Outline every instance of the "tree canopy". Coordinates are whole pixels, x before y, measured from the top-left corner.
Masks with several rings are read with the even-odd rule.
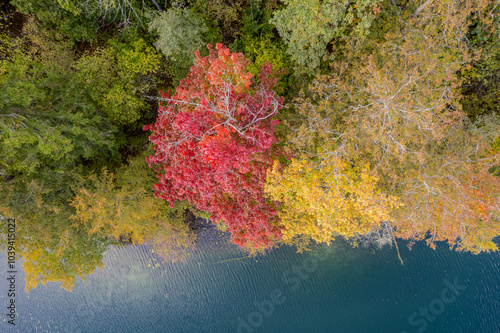
[[[179,260],[196,242],[192,216],[208,217],[220,227],[228,230],[234,243],[255,253],[286,243],[304,251],[311,243],[330,243],[339,236],[354,244],[392,245],[399,237],[412,243],[423,240],[432,247],[446,241],[452,249],[478,252],[499,250],[494,238],[500,235],[500,109],[498,89],[500,85],[499,5],[491,0],[458,1],[367,0],[345,1],[319,0],[198,0],[194,1],[84,0],[13,0],[0,5],[0,216],[19,220],[19,256],[24,257],[28,289],[56,280],[66,289],[101,265],[106,245],[148,243],[168,259]]]
[[[266,171],[272,162],[272,156],[278,152],[272,146],[276,141],[273,128],[279,123],[275,116],[282,107],[282,99],[272,90],[277,80],[272,78],[271,64],[265,64],[260,72],[258,85],[252,86],[252,74],[245,71],[248,63],[242,53],[232,53],[220,43],[214,49],[209,45],[209,55],[202,58],[197,51],[195,64],[186,78],[181,81],[174,94],[163,93],[157,122],[144,128],[153,132],[149,139],[155,144],[155,154],[148,158],[148,163],[155,168],[159,181],[154,187],[157,196],[167,200],[172,204],[177,200],[187,200],[197,208],[210,213],[212,219],[227,224],[234,242],[242,246],[266,247],[279,236],[279,228],[275,225],[276,215],[274,205],[268,202],[263,194]]]

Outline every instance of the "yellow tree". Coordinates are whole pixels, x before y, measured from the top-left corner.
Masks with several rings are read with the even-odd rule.
[[[88,275],[94,272],[97,267],[102,267],[102,261],[107,242],[103,237],[89,237],[83,229],[72,226],[69,218],[71,214],[69,209],[55,200],[51,201],[52,189],[42,186],[35,180],[27,181],[14,179],[9,181],[1,180],[0,193],[0,217],[16,218],[16,253],[22,260],[26,284],[25,288],[27,292],[41,284],[45,285],[49,282],[58,282],[62,288],[70,291],[74,285],[78,276],[83,279]],[[52,177],[52,181],[58,178]]]
[[[498,221],[500,182],[489,170],[499,163],[499,153],[490,149],[500,132],[499,120],[492,118],[481,123],[471,124],[463,116],[456,91],[460,82],[456,74],[463,64],[474,58],[475,52],[468,49],[464,40],[470,17],[488,22],[485,2],[475,1],[476,7],[454,0],[448,5],[438,1],[430,1],[423,7],[412,6],[410,15],[401,14],[381,42],[367,42],[363,50],[371,50],[371,55],[346,53],[346,61],[337,63],[332,74],[325,77],[317,77],[307,92],[294,105],[303,121],[289,138],[298,153],[299,163],[294,161],[281,172],[276,169],[267,178],[272,199],[283,202],[283,215],[291,207],[291,214],[308,216],[309,220],[304,225],[316,223],[316,228],[311,231],[305,226],[302,233],[294,218],[282,220],[288,229],[303,235],[314,235],[313,239],[323,241],[329,237],[331,229],[319,227],[321,218],[315,220],[310,215],[311,207],[319,205],[325,194],[332,195],[329,187],[332,164],[348,166],[336,169],[337,178],[351,180],[343,190],[347,199],[360,197],[353,189],[369,180],[373,190],[364,192],[364,202],[376,202],[384,198],[387,204],[379,205],[379,216],[368,210],[359,210],[359,214],[372,221],[360,228],[350,211],[342,211],[342,215],[334,216],[340,211],[335,204],[323,209],[352,229],[352,233],[344,232],[347,237],[365,233],[374,225],[385,226],[387,216],[396,236],[414,240],[426,239],[432,247],[436,241],[448,240],[450,246],[477,252],[498,249],[492,239],[500,234],[500,225]],[[334,202],[343,203],[339,195]],[[349,177],[350,172],[357,176]]]
[[[194,237],[188,226],[184,221],[186,210],[190,207],[185,203],[180,202],[170,209],[164,201],[153,196],[149,188],[154,178],[154,174],[148,167],[142,154],[131,160],[129,164],[120,168],[117,172],[117,177],[105,169],[98,177],[95,173],[88,177],[88,182],[77,189],[77,193],[71,204],[77,211],[71,218],[78,223],[84,224],[91,234],[111,237],[116,240],[128,241],[134,244],[149,242],[157,249],[159,254],[174,260],[182,258],[183,253],[193,245]]]
[[[84,233],[67,225],[65,230],[57,229],[58,233],[54,230],[42,230],[35,225],[31,237],[40,237],[41,234],[45,234],[42,241],[38,241],[30,243],[24,243],[22,254],[26,285],[24,289],[28,292],[32,289],[36,288],[39,284],[45,285],[49,282],[56,282],[60,283],[61,288],[71,292],[78,276],[84,281],[86,276],[95,272],[96,268],[102,268],[104,264],[102,262],[107,243],[101,238],[97,237],[90,238]],[[24,221],[20,221],[22,226]]]
[[[311,241],[329,243],[336,236],[341,236],[347,239],[352,239],[359,234],[366,234],[378,226],[381,221],[386,221],[391,219],[390,213],[397,204],[397,199],[379,192],[376,187],[378,178],[370,171],[369,165],[355,166],[346,162],[341,158],[326,155],[322,160],[314,162],[308,159],[292,160],[290,164],[283,169],[277,161],[273,168],[268,174],[266,189],[273,199],[282,203],[279,213],[284,228],[282,232],[284,242],[297,244],[300,250]]]

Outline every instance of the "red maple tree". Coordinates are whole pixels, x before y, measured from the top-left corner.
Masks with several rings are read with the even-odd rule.
[[[278,217],[273,203],[266,199],[263,191],[267,171],[272,165],[273,157],[280,153],[275,145],[274,128],[280,122],[274,117],[283,106],[283,99],[272,90],[278,80],[272,77],[272,66],[268,63],[264,64],[259,75],[259,83],[252,84],[252,74],[245,71],[250,61],[241,53],[231,53],[229,49],[221,44],[217,44],[215,50],[208,44],[209,55],[202,58],[197,50],[195,64],[186,78],[181,81],[174,94],[160,92],[162,98],[156,123],[143,127],[153,132],[150,138],[155,147],[155,154],[147,158],[150,167],[154,167],[159,181],[154,185],[155,195],[168,201],[171,205],[177,200],[187,200],[197,208],[210,213],[212,220],[225,223],[232,235],[232,241],[240,246],[255,249],[266,248],[282,235],[277,223]]]

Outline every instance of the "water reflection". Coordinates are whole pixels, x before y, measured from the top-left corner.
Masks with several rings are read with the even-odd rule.
[[[103,266],[104,253],[109,243],[104,237],[89,237],[84,229],[72,226],[66,216],[57,216],[57,214],[48,214],[44,216],[44,221],[39,223],[37,219],[16,220],[15,241],[16,258],[22,258],[25,275],[25,290],[29,292],[40,284],[45,285],[49,282],[58,282],[63,289],[70,291],[79,276],[82,280],[98,268]],[[7,243],[6,238],[7,232],[2,232],[2,249]],[[2,230],[7,227],[6,218],[1,222]]]

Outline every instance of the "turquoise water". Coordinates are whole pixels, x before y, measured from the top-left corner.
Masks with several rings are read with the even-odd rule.
[[[441,332],[500,333],[500,257],[498,253],[475,255],[451,252],[444,245],[432,250],[421,244],[415,244],[410,252],[401,241],[399,246],[404,265],[399,262],[395,249],[388,248],[376,251],[360,248],[351,248],[342,242],[336,242],[331,247],[319,246],[304,254],[297,254],[293,248],[282,247],[264,256],[248,258],[235,246],[229,243],[227,235],[222,235],[212,227],[201,229],[199,236],[200,240],[185,262],[164,263],[146,246],[110,247],[106,253],[104,269],[98,269],[83,282],[79,279],[71,293],[63,290],[55,283],[39,286],[28,294],[21,292],[16,298],[18,312],[17,325],[13,327],[5,322],[7,316],[1,315],[0,332],[199,332],[304,332],[344,332],[348,333],[381,332]],[[0,304],[4,310],[7,305],[7,279],[2,277],[0,288]],[[18,274],[17,289],[24,289],[22,274]],[[1,255],[1,262],[5,263],[5,254]]]

